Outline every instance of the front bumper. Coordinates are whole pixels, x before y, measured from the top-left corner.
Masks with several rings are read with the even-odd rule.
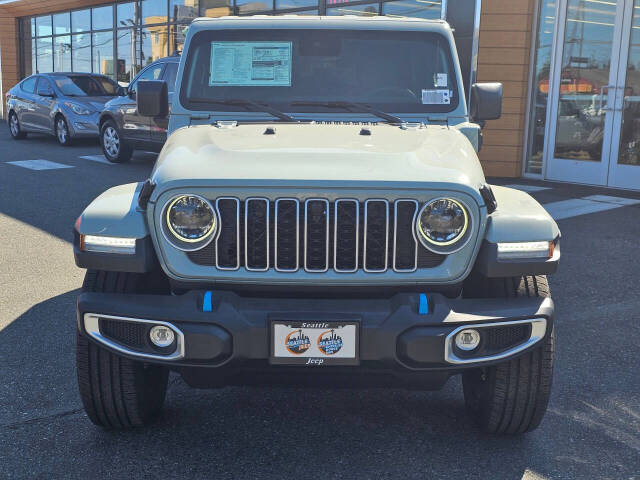
[[[67,118],[67,122],[71,137],[75,138],[96,137],[99,135],[99,113],[95,112],[88,115],[79,115],[72,112],[67,112],[66,116]]]
[[[552,299],[532,298],[494,299],[450,299],[440,294],[427,294],[422,303],[418,294],[397,294],[387,298],[358,298],[336,299],[243,297],[233,292],[223,291],[208,294],[204,291],[191,291],[181,296],[128,295],[99,293],[82,293],[78,299],[78,331],[117,354],[151,363],[165,364],[179,370],[189,367],[229,374],[246,370],[298,372],[303,371],[308,377],[309,367],[270,366],[270,323],[273,319],[317,322],[340,321],[356,321],[359,326],[359,367],[321,367],[314,370],[337,371],[385,370],[405,373],[440,372],[445,378],[466,368],[495,364],[525,353],[551,333],[554,309]],[[177,333],[175,346],[168,353],[132,348],[101,333],[101,319],[137,325],[145,332],[154,324],[167,324]],[[526,336],[500,350],[469,355],[456,351],[452,336],[462,327],[475,328],[487,333],[501,327],[524,325],[528,328]]]

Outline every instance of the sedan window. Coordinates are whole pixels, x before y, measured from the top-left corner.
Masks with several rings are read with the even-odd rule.
[[[36,76],[32,76],[23,81],[21,85],[21,89],[26,92],[29,93],[34,93],[35,91],[36,82],[37,78]]]
[[[55,76],[55,82],[57,86],[65,96],[103,96],[107,95],[114,96],[116,95],[116,87],[112,85],[112,93],[106,90],[92,77],[85,75],[71,75],[67,76]]]

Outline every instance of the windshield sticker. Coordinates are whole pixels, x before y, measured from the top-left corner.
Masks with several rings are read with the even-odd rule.
[[[291,86],[291,68],[292,42],[227,42],[211,42],[211,52],[209,86]]]
[[[442,90],[422,89],[422,104],[429,105],[446,105],[450,104],[450,90]]]
[[[447,73],[437,73],[436,76],[435,83],[435,87],[447,87],[448,85],[448,77]]]

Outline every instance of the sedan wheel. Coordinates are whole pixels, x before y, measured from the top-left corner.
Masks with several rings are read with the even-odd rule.
[[[57,139],[61,145],[68,145],[70,140],[69,133],[66,121],[60,116],[56,121],[56,127],[55,127]]]
[[[26,133],[22,131],[19,122],[17,115],[13,111],[9,117],[9,126],[11,135],[15,139],[21,139],[26,137]]]

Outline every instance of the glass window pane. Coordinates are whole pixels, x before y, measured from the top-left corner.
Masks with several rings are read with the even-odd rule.
[[[186,34],[189,26],[187,25],[169,25],[169,31],[170,35],[169,42],[169,53],[170,55],[176,52],[182,52]]]
[[[36,26],[37,36],[43,36],[52,35],[52,19],[50,15],[38,17],[36,19]]]
[[[147,24],[166,23],[168,19],[168,5],[167,0],[142,0],[142,23]]]
[[[137,16],[138,18],[137,11],[139,7],[136,2],[131,2],[127,3],[122,3],[117,5],[117,27],[128,27],[138,25]]]
[[[85,32],[91,30],[91,22],[90,9],[80,10],[71,12],[72,32]]]
[[[441,19],[441,0],[435,0],[431,1],[423,0],[403,0],[395,2],[389,2],[383,3],[382,15],[402,17],[412,17],[428,19]]]
[[[333,16],[340,15],[346,15],[369,16],[374,16],[378,15],[378,4],[368,4],[364,5],[358,5],[352,6],[346,5],[338,7],[327,8],[327,15]]]
[[[47,73],[53,71],[53,54],[52,37],[45,37],[37,39],[37,69],[38,73]]]
[[[275,7],[277,10],[297,8],[308,7],[317,7],[319,1],[315,0],[275,0]]]
[[[160,58],[166,57],[168,54],[168,28],[165,24],[161,26],[142,28],[142,57],[143,65],[147,65]]]
[[[257,12],[261,12],[273,9],[273,2],[269,0],[236,0],[236,7],[238,15],[242,15],[251,14]]]
[[[113,6],[105,6],[105,7],[92,8],[92,16],[93,28],[94,30],[109,29],[113,28]]]
[[[150,67],[144,71],[142,73],[129,87],[129,91],[136,91],[138,80],[155,80],[159,79],[162,71],[163,65],[158,63],[157,65]]]
[[[567,19],[562,60],[560,96],[556,123],[555,158],[564,158],[581,161],[602,161],[603,141],[606,113],[599,105],[599,99],[606,100],[608,95],[614,92],[607,89],[615,25],[616,5],[614,1],[603,2],[593,6],[585,4],[582,0],[569,0],[567,10]]]
[[[78,72],[91,72],[91,36],[88,32],[83,34],[77,34],[72,36],[72,45],[73,71]]]
[[[556,0],[542,0],[535,49],[535,58],[532,100],[530,111],[526,172],[536,174],[542,174],[542,163],[549,83],[549,76],[555,20],[555,6]]]
[[[36,76],[32,76],[22,82],[21,87],[22,90],[28,93],[33,93],[35,92],[36,82],[38,77]]]
[[[618,158],[619,164],[634,165],[640,165],[640,73],[640,0],[636,0],[634,6],[627,69],[622,108],[622,123],[620,143],[620,152]]]
[[[189,22],[198,16],[198,0],[170,0],[169,7],[169,14],[171,21],[178,22]]]
[[[297,11],[293,12],[293,14],[298,15],[306,15],[317,16],[318,14],[318,10],[316,9],[312,9],[314,10],[305,10]],[[276,13],[276,15],[286,15],[291,13],[283,12],[279,12],[281,13]]]
[[[178,63],[167,63],[165,69],[163,76],[163,80],[167,83],[168,92],[172,92],[175,90],[176,76],[177,78]]]
[[[232,8],[233,2],[230,0],[199,0],[199,16],[206,17],[214,18],[231,15],[234,13]]]
[[[109,76],[113,76],[113,33],[110,31],[106,32],[93,33],[93,45],[92,49],[93,53],[93,66],[92,71],[95,73],[100,73]]]
[[[71,36],[66,35],[64,36],[60,36],[54,37],[54,71],[60,72],[64,71],[67,72],[71,71]]]
[[[53,17],[53,32],[57,35],[70,33],[71,29],[70,20],[70,15],[69,11],[64,13],[54,14]]]
[[[121,29],[117,31],[117,41],[118,63],[117,75],[116,80],[124,84],[128,84],[135,76],[139,72],[141,64],[140,58],[139,29]]]

